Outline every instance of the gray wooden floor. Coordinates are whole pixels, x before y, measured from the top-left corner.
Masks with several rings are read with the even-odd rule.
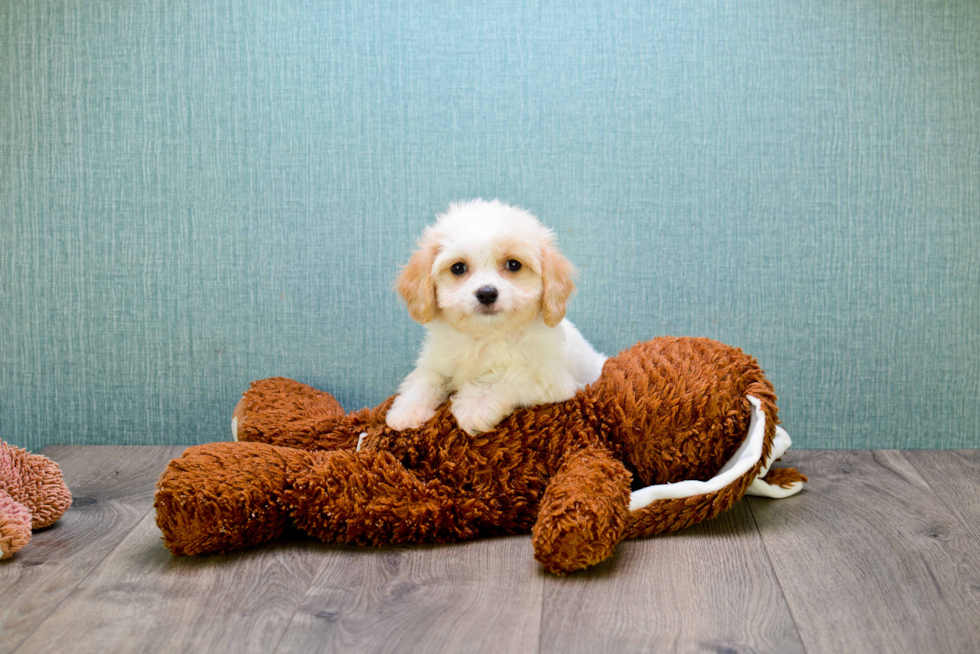
[[[52,446],[42,451],[61,465],[76,500],[56,526],[36,533],[28,547],[0,566],[0,652],[306,652],[331,651],[424,652],[888,652],[980,652],[980,451],[791,451],[784,459],[812,477],[802,494],[785,500],[746,499],[718,518],[678,534],[621,544],[616,557],[593,570],[559,579],[542,572],[533,560],[529,537],[497,538],[450,546],[373,549],[325,545],[300,535],[231,555],[173,559],[162,546],[152,513],[153,485],[164,466],[181,448]]]

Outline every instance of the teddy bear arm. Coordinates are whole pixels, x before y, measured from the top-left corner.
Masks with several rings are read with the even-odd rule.
[[[387,451],[363,450],[313,453],[315,462],[309,469],[301,471],[291,482],[287,494],[291,517],[298,528],[326,542],[381,546],[392,544],[459,541],[477,537],[488,511],[486,503],[479,498],[461,497],[451,489],[436,483],[425,483]]]
[[[532,541],[536,558],[552,573],[562,574],[594,565],[612,555],[616,545],[623,537],[628,520],[631,475],[620,461],[607,449],[598,445],[592,445],[565,455],[560,467],[547,486],[532,533]]]

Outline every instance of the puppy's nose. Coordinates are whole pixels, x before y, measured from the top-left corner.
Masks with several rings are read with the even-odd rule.
[[[477,299],[481,304],[488,305],[493,304],[498,297],[498,291],[495,287],[489,286],[484,286],[477,290],[475,294]]]

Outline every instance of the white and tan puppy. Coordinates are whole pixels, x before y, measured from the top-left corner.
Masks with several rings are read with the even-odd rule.
[[[418,249],[401,273],[396,287],[406,301],[412,318],[427,327],[427,334],[415,370],[406,377],[386,418],[387,425],[398,430],[418,427],[433,416],[438,406],[451,396],[451,410],[461,428],[472,435],[492,429],[517,407],[564,401],[598,378],[606,358],[594,350],[565,316],[567,302],[574,289],[572,264],[556,249],[554,234],[527,211],[495,201],[476,200],[452,206],[423,232]]]

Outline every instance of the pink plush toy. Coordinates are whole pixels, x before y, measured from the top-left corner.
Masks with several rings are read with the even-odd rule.
[[[71,504],[72,498],[57,464],[46,457],[32,453],[0,441],[0,559],[7,559],[29,542],[32,530],[49,526],[59,519]]]

